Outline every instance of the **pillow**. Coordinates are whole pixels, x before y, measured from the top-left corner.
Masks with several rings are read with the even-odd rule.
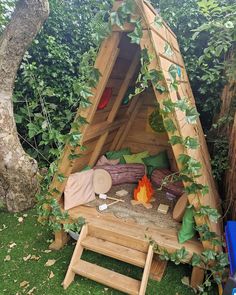
[[[178,239],[181,244],[194,237],[196,231],[195,229],[194,210],[193,208],[186,208],[185,212],[183,217],[182,224],[180,231],[178,233]]]
[[[166,151],[163,151],[159,153],[158,154],[147,157],[144,160],[143,158],[143,163],[147,166],[148,172],[148,176],[152,176],[151,175],[154,169],[169,169],[169,165],[170,167],[168,156]]]
[[[92,169],[88,170],[72,174],[69,177],[66,184],[64,194],[64,210],[68,210],[79,205],[81,205],[89,202],[95,199],[95,194],[93,186],[93,175],[94,171],[95,170]]]
[[[133,164],[136,163],[143,164],[144,162],[143,163],[143,158],[145,158],[149,156],[149,152],[147,151],[143,151],[145,152],[141,152],[136,154],[128,155],[124,155],[125,162],[130,164],[133,163]]]
[[[119,164],[119,159],[110,160],[108,159],[103,155],[103,157],[102,155],[98,161],[97,160],[96,166],[109,165],[115,165]]]
[[[107,160],[108,159],[110,160],[119,159],[119,163],[121,164],[125,164],[125,161],[123,157],[125,155],[131,155],[131,151],[130,148],[124,148],[118,151],[110,151],[106,153]]]

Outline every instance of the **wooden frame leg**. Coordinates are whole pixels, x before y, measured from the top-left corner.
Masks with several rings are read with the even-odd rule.
[[[55,233],[55,238],[54,242],[49,245],[49,249],[54,250],[59,250],[65,246],[69,240],[70,238],[68,234],[63,230],[59,231]]]
[[[193,267],[191,276],[191,280],[190,284],[192,288],[197,289],[197,287],[203,284],[204,280],[205,273],[204,269],[197,267]]]

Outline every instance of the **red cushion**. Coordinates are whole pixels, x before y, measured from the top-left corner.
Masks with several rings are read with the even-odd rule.
[[[108,87],[104,89],[104,91],[101,98],[97,109],[100,110],[105,108],[109,102],[111,98],[112,94],[112,88]]]

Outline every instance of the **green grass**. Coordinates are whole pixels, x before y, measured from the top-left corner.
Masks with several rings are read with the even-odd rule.
[[[96,295],[109,294],[118,295],[122,293],[81,277],[77,276],[75,280],[65,292],[61,286],[74,248],[74,243],[70,242],[66,247],[59,251],[53,251],[49,253],[45,253],[53,236],[46,228],[37,223],[36,210],[31,210],[24,213],[27,214],[23,222],[19,223],[18,218],[23,216],[23,213],[15,214],[0,212],[0,295],[21,295],[25,294],[41,295],[52,295],[56,294],[75,295],[83,295],[92,294]],[[148,295],[193,295],[193,291],[181,283],[181,277],[190,275],[191,268],[186,265],[177,266],[169,262],[166,274],[160,283],[150,280],[149,281],[146,293]],[[142,276],[140,269],[112,259],[90,252],[86,252],[82,257],[87,260],[131,276],[138,279]],[[30,260],[24,261],[22,257],[26,257],[30,254],[41,258],[37,260]],[[56,263],[50,267],[44,266],[48,259],[55,259]],[[20,287],[20,283],[24,281],[30,282],[28,287]],[[10,255],[10,261],[3,261],[9,255]],[[48,278],[52,271],[55,277]],[[32,294],[28,291],[35,287]]]

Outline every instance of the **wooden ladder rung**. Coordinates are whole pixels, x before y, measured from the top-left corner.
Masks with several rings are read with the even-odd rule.
[[[72,267],[73,271],[77,274],[85,277],[105,285],[131,295],[138,295],[141,283],[141,282],[137,280],[118,273],[107,269],[97,265],[87,262],[83,260],[80,260],[77,264]]]
[[[144,253],[140,251],[130,248],[101,239],[95,237],[89,236],[87,236],[81,243],[82,246],[87,249],[107,256],[126,262],[139,267],[144,267],[146,261],[147,253]]]

